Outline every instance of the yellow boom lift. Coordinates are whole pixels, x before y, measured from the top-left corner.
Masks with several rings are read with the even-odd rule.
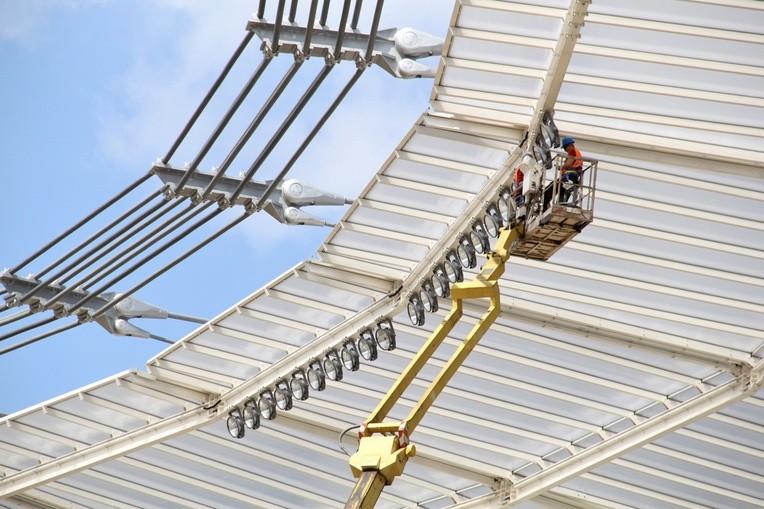
[[[441,392],[500,314],[500,291],[498,283],[511,254],[542,260],[546,260],[592,221],[597,161],[587,159],[584,174],[574,193],[575,198],[572,203],[560,203],[559,194],[561,183],[559,172],[564,156],[557,156],[549,184],[545,185],[545,172],[532,162],[527,169],[537,176],[536,186],[525,186],[523,207],[514,211],[510,226],[502,229],[493,249],[487,256],[488,260],[473,280],[452,284],[451,289],[452,305],[451,310],[414,357],[395,383],[359,429],[359,448],[350,458],[350,467],[357,482],[346,504],[346,509],[370,509],[374,507],[385,485],[392,484],[395,477],[401,475],[408,459],[416,455],[416,448],[410,441],[410,436]],[[462,317],[464,299],[489,299],[488,309],[478,321],[405,418],[396,423],[383,421],[409,386]]]

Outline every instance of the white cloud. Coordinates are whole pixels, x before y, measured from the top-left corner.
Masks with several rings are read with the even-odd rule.
[[[245,1],[227,4],[225,9],[202,1],[154,0],[155,7],[182,17],[182,36],[171,39],[172,48],[165,48],[168,59],[160,69],[148,56],[138,59],[129,67],[122,84],[126,107],[103,106],[103,147],[108,156],[142,172],[155,157],[163,155],[243,36],[245,24],[255,3]],[[419,116],[426,110],[431,80],[411,81],[396,80],[377,68],[370,68],[290,173],[320,187],[355,198]],[[452,7],[450,0],[434,0],[412,3],[399,0],[386,2],[382,28],[412,26],[433,32],[444,32]],[[267,253],[294,237],[295,227],[282,226],[265,214],[259,214],[242,225],[241,230],[257,253]],[[272,159],[289,158],[296,144],[313,125],[310,119],[301,118],[294,128],[301,132],[286,138]],[[344,79],[334,78],[341,71],[335,71],[322,89],[328,89],[330,93],[314,99],[311,107],[318,111],[311,119],[316,120],[344,83]],[[189,145],[198,150],[224,111],[221,107],[217,117],[205,121]],[[332,210],[316,208],[306,211],[336,221],[344,209]],[[255,177],[263,181],[281,168],[279,161],[258,172]],[[237,173],[255,157],[245,151],[240,158],[243,162],[228,170],[229,174]],[[228,151],[236,139],[229,136],[220,142]],[[281,110],[270,123],[281,123],[286,113]],[[347,76],[352,70],[352,63],[344,62],[340,64]],[[248,61],[250,73],[260,58]],[[364,3],[365,12],[370,12],[372,2]],[[174,159],[172,164],[182,164],[188,157],[182,160]],[[299,94],[307,85],[301,84]],[[269,88],[259,94],[271,93]]]
[[[134,59],[116,83],[114,96],[102,99],[101,109],[102,135],[101,139],[102,147],[108,157],[129,167],[137,165],[143,170],[148,162],[164,154],[203,97],[245,32],[244,27],[250,13],[250,1],[227,2],[225,10],[209,2],[192,1],[154,0],[152,11],[148,15],[152,21],[145,29],[149,31],[142,46],[134,48]]]
[[[164,154],[245,33],[244,28],[256,4],[247,0],[228,2],[223,6],[206,1],[154,0],[150,18],[156,20],[153,29],[157,34],[173,31],[170,37],[162,38],[148,33],[144,47],[135,48],[135,60],[127,65],[126,73],[114,87],[119,93],[102,101],[102,146],[108,157],[129,167],[145,168],[147,163]],[[451,0],[431,0],[414,3],[396,0],[386,2],[381,28],[392,26],[414,26],[442,33],[450,16]],[[217,117],[202,117],[199,127],[192,133],[189,145],[200,147],[222,114],[222,108]],[[373,113],[377,122],[385,123],[392,113],[387,105]],[[366,16],[370,17],[372,2],[363,5]],[[183,20],[168,27],[167,19]],[[161,48],[163,60],[152,54]],[[416,108],[418,114],[426,108],[424,104]],[[330,19],[338,19],[339,13],[331,13]],[[332,8],[338,10],[340,3],[335,1]],[[159,48],[158,41],[169,46]],[[267,12],[265,17],[273,17],[273,12]],[[250,45],[258,48],[256,39]],[[271,10],[275,8],[273,2],[268,4]],[[364,18],[359,26],[363,29]]]

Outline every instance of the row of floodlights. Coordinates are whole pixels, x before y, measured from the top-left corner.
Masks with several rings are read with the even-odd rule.
[[[243,438],[246,428],[254,430],[259,428],[261,420],[271,420],[275,418],[278,410],[287,411],[291,409],[295,400],[303,401],[308,399],[310,390],[323,391],[326,387],[326,380],[339,381],[343,379],[343,370],[356,371],[360,368],[360,360],[373,361],[377,359],[379,349],[390,351],[396,348],[396,334],[390,319],[386,318],[377,323],[377,328],[373,331],[367,328],[361,331],[357,339],[350,338],[344,341],[341,347],[329,349],[323,357],[313,358],[304,366],[295,370],[289,378],[277,381],[273,386],[262,391],[255,397],[248,398],[241,408],[237,407],[230,412],[226,422],[229,434],[234,438]]]
[[[419,290],[410,294],[407,309],[410,322],[416,326],[422,326],[425,321],[425,312],[434,313],[438,311],[438,298],[446,298],[450,296],[450,285],[464,280],[463,269],[477,267],[477,255],[489,255],[491,248],[490,239],[499,237],[500,229],[509,225],[513,218],[515,208],[510,188],[501,188],[497,201],[487,204],[483,216],[472,223],[469,230],[463,233],[458,239],[455,247],[448,250],[442,262],[436,264],[429,278],[423,279]]]

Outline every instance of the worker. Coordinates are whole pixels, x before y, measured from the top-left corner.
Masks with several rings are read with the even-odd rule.
[[[522,188],[523,187],[524,173],[518,166],[514,171],[513,176],[513,191],[512,196],[514,197],[516,205],[519,207],[524,203],[524,198]]]
[[[515,215],[518,221],[523,221],[525,214],[525,208],[523,207],[525,200],[523,193],[523,188],[524,174],[520,167],[518,167],[514,170],[513,177],[512,199],[514,200],[516,213]]]
[[[567,137],[562,139],[562,148],[566,151],[567,156],[563,165],[560,169],[561,179],[560,198],[560,202],[574,205],[577,200],[577,190],[583,170],[583,159],[581,153],[575,146],[575,141],[572,137]]]

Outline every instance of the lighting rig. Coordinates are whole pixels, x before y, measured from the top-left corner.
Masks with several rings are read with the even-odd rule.
[[[371,362],[377,359],[379,350],[392,351],[396,346],[396,335],[391,319],[386,317],[377,321],[375,328],[364,328],[354,337],[347,338],[337,347],[329,349],[318,356],[314,357],[293,371],[290,377],[277,380],[274,384],[247,398],[242,405],[234,408],[229,412],[226,422],[227,430],[232,437],[238,439],[243,438],[247,429],[255,430],[259,428],[261,422],[274,419],[279,411],[288,411],[293,408],[295,401],[303,401],[308,399],[311,391],[321,392],[326,388],[327,380],[333,382],[342,380],[344,372],[358,371],[361,359]]]

